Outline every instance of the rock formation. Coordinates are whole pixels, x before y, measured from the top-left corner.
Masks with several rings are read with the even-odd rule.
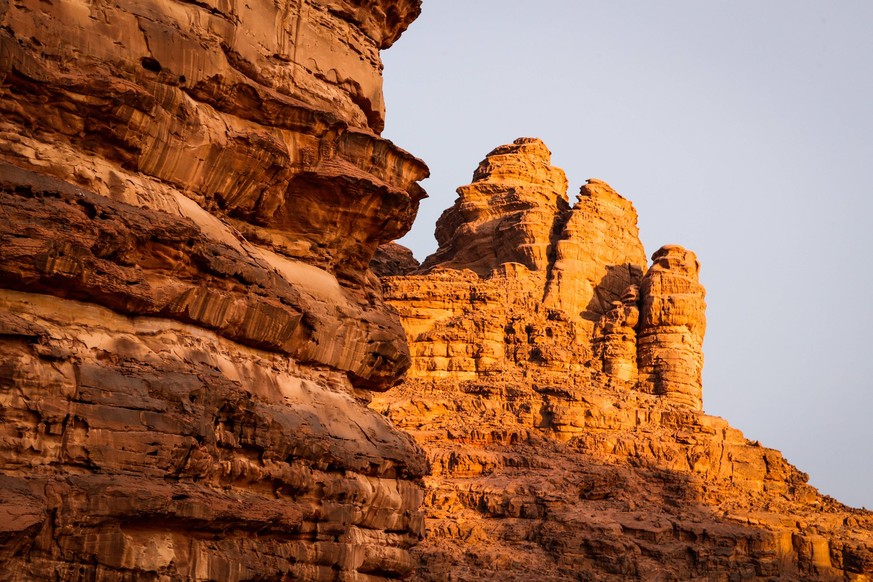
[[[638,285],[646,266],[646,256],[639,238],[636,212],[632,204],[617,193],[603,181],[592,179],[581,188],[577,201],[565,220],[565,224],[554,246],[555,258],[543,303],[547,308],[559,310],[589,327],[601,317],[630,285]]]
[[[657,251],[648,270],[631,204],[600,180],[588,180],[574,206],[568,205],[566,179],[541,140],[526,138],[491,151],[437,225],[438,251],[421,265],[393,241],[409,229],[421,198],[425,164],[379,136],[384,121],[380,52],[394,42],[420,11],[420,0],[227,0],[61,1],[20,0],[0,3],[0,580],[378,580],[409,577],[421,580],[829,579],[868,580],[873,573],[873,516],[820,495],[778,452],[749,441],[724,421],[702,413],[703,291],[694,254],[674,245]]]
[[[403,576],[414,566],[407,551],[422,534],[420,477],[426,472],[425,458],[414,442],[365,406],[371,390],[385,390],[397,382],[410,363],[403,331],[386,307],[368,264],[377,246],[407,232],[424,192],[417,183],[428,174],[424,163],[379,137],[383,122],[380,50],[389,47],[420,12],[420,0],[179,1],[99,2],[23,0],[0,3],[0,449],[0,578],[7,580],[379,579]]]
[[[397,275],[403,275],[411,273],[415,271],[419,268],[420,264],[415,258],[411,250],[394,242],[390,242],[377,248],[369,266],[378,277]]]
[[[409,340],[412,365],[403,385],[375,397],[371,405],[413,436],[427,452],[432,472],[425,480],[426,538],[414,551],[420,561],[415,580],[834,580],[869,580],[873,574],[873,513],[847,508],[809,487],[806,477],[774,450],[748,440],[724,420],[702,413],[702,345],[705,328],[704,291],[698,280],[699,265],[693,253],[673,244],[658,249],[647,268],[632,205],[600,180],[588,180],[573,208],[566,208],[563,173],[548,166],[548,151],[539,140],[524,139],[492,151],[437,225],[438,250],[415,272],[397,271],[383,279],[384,297],[398,311]]]
[[[653,263],[644,277],[642,288],[642,318],[640,329],[638,356],[641,377],[640,388],[650,393],[666,395],[702,411],[702,379],[703,357],[702,346],[705,329],[705,315],[704,290],[698,281],[699,264],[695,254],[673,244],[662,248],[652,256]]]
[[[483,275],[506,263],[519,263],[533,271],[542,270],[549,264],[548,253],[555,231],[560,228],[560,219],[568,207],[566,193],[567,181],[563,171],[550,165],[551,154],[541,140],[521,137],[512,144],[499,147],[488,154],[473,174],[473,183],[458,188],[459,197],[454,206],[443,213],[437,223],[436,234],[440,249],[422,265],[427,269],[437,266],[465,268]]]
[[[597,363],[609,379],[615,382],[624,383],[630,386],[635,384],[638,378],[637,329],[639,322],[639,286],[630,285],[620,300],[613,302],[610,310],[601,317],[592,337],[592,347]]]
[[[441,375],[472,380],[482,373],[511,373],[527,362],[565,374],[585,373],[591,347],[590,336],[596,322],[631,285],[640,285],[646,262],[636,225],[637,217],[632,205],[600,180],[590,180],[581,190],[577,204],[571,209],[566,201],[567,184],[563,171],[550,165],[550,152],[539,139],[523,138],[491,151],[475,172],[472,184],[458,188],[459,198],[437,221],[438,250],[408,277],[384,279],[383,286],[392,303],[399,312],[409,338],[412,357],[411,377]]]

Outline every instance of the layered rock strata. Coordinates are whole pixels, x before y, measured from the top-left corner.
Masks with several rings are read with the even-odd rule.
[[[705,303],[696,255],[674,244],[659,248],[647,269],[632,205],[601,181],[589,180],[573,209],[562,206],[564,182],[547,179],[560,173],[546,167],[545,146],[528,138],[493,151],[437,227],[440,248],[415,272],[383,277],[385,297],[400,315],[410,343],[412,366],[404,384],[375,398],[370,405],[414,436],[427,452],[432,471],[425,480],[426,538],[415,551],[420,561],[414,580],[774,580],[869,580],[873,574],[873,513],[843,506],[807,485],[807,478],[774,450],[748,440],[724,420],[703,414],[701,377]],[[502,193],[484,201],[481,192],[513,193],[513,206]],[[526,241],[522,250],[501,248],[509,241]],[[534,223],[527,216],[547,217]]]
[[[614,301],[610,310],[602,316],[594,330],[592,341],[593,352],[597,363],[608,378],[614,382],[634,386],[638,377],[638,364],[637,331],[640,319],[639,298],[639,287],[631,284],[619,301]]]
[[[419,481],[427,466],[417,444],[364,406],[372,390],[385,390],[398,381],[411,362],[402,328],[384,304],[369,262],[377,246],[406,232],[424,193],[417,182],[428,174],[424,163],[379,137],[384,118],[379,51],[390,46],[421,10],[418,0],[253,2],[42,2],[26,0],[0,4],[0,501],[0,579],[118,580],[380,579],[406,576],[414,565],[407,551],[422,534]]]
[[[423,267],[429,269],[439,266],[469,269],[481,275],[486,275],[493,269],[507,263],[519,263],[533,271],[544,270],[549,263],[549,252],[554,235],[561,228],[561,221],[568,207],[566,194],[567,180],[563,171],[550,165],[551,154],[542,141],[534,138],[519,138],[514,143],[498,147],[488,154],[473,174],[473,183],[458,188],[459,197],[454,206],[444,212],[437,222],[436,235],[439,248],[434,255],[425,260]]]
[[[580,190],[576,203],[563,221],[564,225],[553,246],[554,258],[543,302],[547,309],[559,310],[588,328],[610,309],[613,302],[619,299],[630,285],[639,285],[647,263],[637,226],[637,214],[632,204],[601,180],[590,179]]]
[[[632,285],[641,285],[646,259],[638,234],[636,212],[631,204],[601,180],[590,180],[582,187],[575,207],[567,205],[567,183],[563,171],[550,165],[551,154],[543,142],[533,138],[522,138],[491,151],[474,173],[473,182],[458,189],[459,196],[453,207],[444,212],[437,224],[438,250],[408,277],[383,279],[383,286],[400,314],[409,339],[412,356],[411,377],[443,375],[466,379],[513,370],[528,363],[569,374],[583,373],[587,369],[594,325]]]
[[[642,287],[642,318],[638,343],[638,356],[640,375],[640,389],[651,393],[665,395],[696,409],[702,410],[702,380],[703,358],[702,344],[705,331],[705,291],[698,281],[699,264],[694,253],[674,245],[664,246],[652,256],[653,263],[644,277]]]

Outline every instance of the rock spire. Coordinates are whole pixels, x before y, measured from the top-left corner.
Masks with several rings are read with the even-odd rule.
[[[545,269],[549,263],[549,253],[554,233],[568,207],[566,193],[567,181],[563,171],[550,165],[551,153],[540,139],[520,137],[511,144],[500,146],[489,153],[474,172],[472,183],[458,188],[458,199],[438,220],[436,228],[438,251],[424,262],[423,269],[427,271],[436,267],[469,269],[483,276],[506,263],[518,263],[533,271]]]
[[[701,374],[680,375],[702,365],[703,292],[693,271],[673,263],[693,254],[673,245],[656,253],[656,265],[646,273],[646,257],[638,235],[637,214],[632,204],[602,180],[590,179],[581,187],[575,206],[567,205],[567,182],[563,171],[550,165],[550,152],[540,139],[521,138],[491,151],[474,172],[472,184],[458,188],[459,197],[438,221],[436,232],[440,247],[417,270],[413,267],[385,271],[382,266],[388,256],[401,256],[396,245],[382,247],[377,264],[383,274],[408,275],[383,280],[386,296],[400,315],[410,341],[413,377],[483,378],[538,370],[552,374],[587,374],[592,368],[632,389],[674,398],[677,403],[701,409]],[[675,300],[691,306],[685,292],[701,299],[681,322],[666,322]],[[692,328],[697,350],[687,354],[683,336],[671,335]],[[694,276],[684,288],[678,284],[682,275]],[[637,385],[640,368],[644,374]]]
[[[706,326],[704,297],[705,291],[698,281],[699,263],[694,253],[676,245],[665,245],[652,256],[653,263],[644,277],[641,289],[642,301],[638,354],[640,377],[640,389],[653,394],[664,395],[696,409],[702,409],[702,380],[703,358],[702,345]]]

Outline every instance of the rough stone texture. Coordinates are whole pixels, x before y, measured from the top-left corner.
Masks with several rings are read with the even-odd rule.
[[[360,278],[375,247],[408,231],[423,192],[416,182],[427,174],[424,164],[375,135],[383,125],[379,49],[388,45],[419,12],[418,1],[388,0],[366,5],[348,1],[250,2],[191,2],[157,0],[141,2],[18,2],[5,4],[0,15],[0,72],[2,76],[2,155],[5,160],[61,179],[95,193],[138,206],[162,208],[180,194],[234,226],[249,239],[353,280]]]
[[[414,272],[420,267],[420,263],[415,259],[411,250],[394,242],[390,242],[377,248],[373,258],[370,263],[370,267],[377,276],[382,277],[397,275],[405,275]]]
[[[483,374],[511,374],[529,365],[571,375],[589,373],[593,328],[630,286],[641,284],[646,262],[637,227],[637,215],[632,205],[601,180],[591,179],[581,189],[575,207],[567,206],[565,172],[549,165],[550,152],[540,139],[520,138],[491,152],[475,171],[472,184],[458,188],[459,197],[437,222],[438,250],[424,261],[420,269],[404,277],[388,277],[383,280],[384,291],[400,314],[409,339],[412,362],[409,377],[442,377],[473,380]],[[634,369],[637,352],[633,347]]]
[[[344,373],[327,367],[304,366],[280,354],[242,346],[215,333],[166,318],[128,317],[94,305],[45,295],[4,290],[0,292],[0,332],[3,336],[2,391],[0,522],[0,573],[5,580],[77,579],[180,579],[237,580],[268,578],[336,579],[337,571],[391,577],[404,575],[414,564],[405,550],[419,540],[421,492],[414,479],[427,469],[412,443],[355,399]]]
[[[704,304],[693,255],[676,246],[660,250],[648,274],[632,205],[601,181],[589,180],[570,209],[565,178],[542,141],[526,138],[491,151],[437,227],[439,251],[419,268],[400,247],[384,246],[373,264],[385,277],[384,294],[368,265],[377,248],[407,231],[424,192],[417,183],[428,174],[423,163],[378,136],[384,121],[379,51],[391,45],[421,10],[419,0],[229,0],[14,1],[0,3],[0,580],[376,580],[407,577],[430,580],[829,579],[869,580],[873,571],[872,516],[819,495],[781,455],[700,410]]]
[[[614,382],[634,385],[638,378],[637,345],[637,335],[636,330],[639,323],[639,287],[631,284],[619,301],[614,301],[610,310],[602,316],[594,330],[592,345],[595,356],[605,375]]]
[[[424,163],[379,137],[384,118],[379,51],[391,45],[421,10],[418,0],[183,1],[167,0],[105,2],[20,0],[0,3],[0,482],[0,580],[377,579],[403,577],[414,565],[407,551],[422,533],[420,479],[427,467],[417,444],[365,407],[371,390],[385,390],[397,382],[411,362],[403,331],[383,302],[378,281],[367,266],[377,246],[407,232],[424,192],[417,183],[428,174]]]
[[[643,279],[642,292],[643,297],[638,352],[641,390],[651,393],[665,395],[694,408],[702,410],[702,380],[703,358],[702,344],[706,326],[705,313],[705,291],[698,281],[699,263],[694,253],[675,245],[662,246],[652,257],[653,263]]]
[[[549,263],[549,251],[554,233],[560,230],[561,220],[568,207],[566,193],[567,181],[563,171],[550,165],[551,154],[541,140],[533,138],[518,138],[514,143],[496,148],[486,156],[474,173],[472,183],[457,189],[459,196],[452,208],[445,211],[437,222],[436,236],[439,247],[435,254],[424,261],[422,268],[428,270],[435,267],[468,269],[485,276],[493,269],[507,263],[519,263],[534,271],[544,269]]]
[[[637,216],[634,206],[601,180],[590,179],[583,186],[555,245],[555,258],[544,300],[546,308],[560,310],[575,319],[582,318],[581,324],[588,326],[587,322],[595,322],[611,308],[612,303],[620,298],[629,285],[638,284],[646,267],[646,256],[638,235]]]
[[[424,262],[423,272],[383,279],[385,298],[398,311],[409,339],[412,363],[407,380],[396,389],[377,395],[370,405],[415,437],[428,453],[432,473],[425,479],[426,539],[414,550],[420,561],[414,580],[869,580],[873,575],[873,513],[843,506],[807,485],[807,477],[775,451],[748,440],[724,420],[702,413],[700,376],[705,307],[695,254],[672,244],[657,251],[647,272],[632,206],[601,181],[589,180],[573,209],[555,210],[563,195],[561,182],[551,183],[559,191],[537,195],[545,209],[538,213],[530,196],[520,212],[501,196],[476,202],[476,212],[467,212],[476,179],[437,226],[441,250]],[[543,146],[527,139],[494,151],[511,153],[511,162],[488,176],[491,190],[504,193],[538,175],[559,175],[543,171]],[[550,244],[502,250],[507,240],[544,241],[548,226],[531,224],[527,216],[557,216]]]

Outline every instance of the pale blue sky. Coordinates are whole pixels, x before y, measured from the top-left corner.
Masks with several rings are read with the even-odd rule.
[[[433,176],[423,184],[429,193],[412,233],[402,240],[421,260],[435,249],[434,220],[455,200],[455,188],[470,181],[473,170],[488,151],[519,136],[542,137],[571,181],[570,200],[589,176],[604,179],[636,205],[642,239],[649,255],[665,243],[682,244],[698,253],[708,297],[704,405],[706,412],[726,418],[749,438],[782,451],[789,461],[810,474],[812,484],[849,505],[873,507],[873,381],[867,367],[871,362],[873,219],[873,1],[746,0],[634,2],[611,0],[561,1],[425,0],[422,14],[393,48],[384,52],[387,125],[384,136],[428,162]]]

